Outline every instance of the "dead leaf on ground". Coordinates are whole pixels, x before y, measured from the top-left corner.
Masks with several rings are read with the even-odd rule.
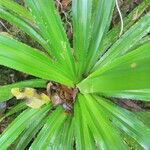
[[[66,8],[71,2],[71,0],[62,0],[62,2],[61,2],[64,8]]]

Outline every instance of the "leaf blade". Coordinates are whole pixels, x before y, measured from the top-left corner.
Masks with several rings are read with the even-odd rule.
[[[7,149],[10,144],[16,139],[17,139],[17,138],[25,128],[26,127],[26,123],[28,122],[27,120],[34,115],[37,115],[35,114],[40,113],[48,109],[48,106],[45,107],[39,111],[38,109],[27,109],[18,116],[6,129],[2,134],[0,137],[1,149]]]
[[[2,6],[9,10],[10,10],[22,17],[27,19],[31,21],[34,20],[31,14],[27,9],[15,2],[11,0],[2,0],[4,1],[0,1],[0,6]]]
[[[98,57],[98,52],[105,34],[108,30],[110,24],[113,11],[115,3],[115,1],[113,0],[99,0],[97,3],[97,7],[95,16],[94,21],[92,28],[91,39],[89,47],[89,49],[86,62],[87,63],[86,67],[86,74],[87,74],[96,62]],[[108,11],[105,11],[106,10]]]
[[[146,0],[145,0],[140,4],[135,8],[135,9],[131,11],[129,15],[123,19],[124,25],[123,31],[125,32],[140,18],[142,14],[146,9],[149,6],[150,2]],[[116,26],[115,24],[115,28],[114,26],[107,34],[105,38],[104,36],[104,43],[103,41],[101,49],[103,49],[100,52],[100,56],[102,56],[107,49],[115,42],[116,42],[119,36],[120,28],[120,24],[119,22]]]
[[[150,72],[149,67],[150,56],[149,54],[150,44],[148,43],[147,43],[142,46],[124,56],[121,57],[117,59],[113,62],[107,66],[105,66],[102,68],[96,71],[88,78],[80,84],[79,85],[80,90],[86,93],[87,92],[94,93],[96,93],[94,92],[106,95],[104,94],[112,96],[114,92],[114,96],[118,94],[123,95],[127,94],[127,97],[133,96],[133,92],[135,95],[136,99],[144,97],[143,98],[143,100],[148,100],[148,96],[150,96],[148,93],[145,95],[145,97],[139,94],[142,92],[146,94],[146,90],[148,92],[149,86],[150,85],[149,80],[150,82],[149,75]]]
[[[113,119],[115,120],[111,122],[117,127],[117,128],[122,130],[123,131],[129,136],[133,138],[138,144],[145,149],[149,149],[149,147],[150,141],[148,140],[150,136],[150,128],[149,128],[141,122],[138,118],[134,113],[124,109],[118,106],[116,106],[111,102],[103,98],[97,97],[99,96],[93,96],[96,98],[100,105],[102,105],[107,111],[111,113],[110,116],[111,117],[112,115],[112,121]]]
[[[65,84],[71,86],[73,85],[73,81],[72,81],[67,77],[68,75],[70,79],[70,77],[67,72],[63,69],[61,67],[58,63],[52,61],[48,56],[41,52],[37,50],[19,42],[10,38],[6,37],[1,35],[0,38],[1,43],[0,44],[1,45],[0,48],[0,64],[13,68],[18,70],[44,79],[51,80]]]
[[[90,37],[91,24],[92,2],[91,0],[83,1],[85,0],[74,0],[72,5],[73,19],[73,45],[75,52],[75,57],[77,61],[78,76],[79,80],[82,79],[82,74],[85,67],[85,62],[88,49]]]
[[[63,113],[63,109],[59,107],[60,108],[57,108],[55,112],[52,113],[47,120],[46,124],[44,126],[31,146],[30,148],[31,150],[37,148],[41,148],[39,149],[51,147],[52,146],[52,147],[56,145],[53,145],[54,144],[49,142],[53,142],[55,141],[51,141],[48,139],[56,137],[55,136],[55,129],[60,129],[60,128],[62,124],[65,120],[66,119],[66,115]]]
[[[75,67],[74,60],[68,40],[63,27],[62,24],[60,17],[56,9],[53,1],[49,0],[43,0],[45,1],[37,0],[32,0],[34,1],[27,0],[26,3],[28,7],[32,10],[32,13],[35,18],[37,25],[38,23],[38,27],[39,27],[43,37],[46,39],[47,43],[51,48],[50,51],[50,55],[54,56],[53,57],[67,68],[70,69],[70,73],[74,78],[75,74]],[[39,14],[40,12],[40,16]]]
[[[137,44],[137,42],[141,40],[145,35],[147,35],[150,30],[150,13],[148,13],[143,17],[134,25],[115,43],[113,45],[101,58],[97,63],[94,68],[94,70],[95,70],[100,67],[107,64],[111,63],[114,59],[124,55],[133,47]]]

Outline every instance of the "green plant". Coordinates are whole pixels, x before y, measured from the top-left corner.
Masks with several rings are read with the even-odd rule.
[[[1,120],[17,112],[21,112],[0,136],[0,150],[6,149],[12,144],[17,150],[24,149],[30,146],[30,149],[62,149],[66,150],[75,149],[108,149],[112,150],[135,149],[150,149],[150,129],[140,119],[136,114],[118,106],[111,101],[111,97],[148,101],[150,100],[150,42],[148,34],[150,31],[150,11],[145,16],[140,17],[149,5],[150,1],[146,0],[131,12],[124,20],[124,34],[118,39],[119,31],[119,24],[115,27],[109,30],[109,27],[115,5],[115,0],[73,0],[72,8],[73,24],[73,47],[72,49],[66,35],[59,15],[55,8],[54,0],[25,0],[26,8],[19,5],[15,2],[11,0],[0,0],[0,17],[15,25],[34,39],[43,47],[42,51],[26,45],[3,33],[0,34],[0,64],[26,73],[41,78],[3,86],[0,87],[0,101],[6,101],[12,98],[11,89],[15,87],[23,88],[27,87],[40,88],[46,88],[46,84],[49,80],[66,86],[73,89],[79,88],[74,104],[72,112],[66,112],[61,104],[54,109],[52,102],[37,109],[28,108],[23,101],[12,108]]]

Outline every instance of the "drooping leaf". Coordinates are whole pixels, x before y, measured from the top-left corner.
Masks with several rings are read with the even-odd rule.
[[[47,111],[46,111],[39,115],[37,115],[29,120],[32,120],[27,122],[30,124],[28,125],[29,127],[22,132],[22,133],[16,141],[15,144],[15,148],[16,150],[25,149],[27,145],[28,145],[38,132],[43,126],[45,123],[47,119],[47,117],[46,117],[48,114],[49,110],[51,107],[50,105],[48,110],[47,108]]]
[[[25,8],[12,0],[1,0],[0,3],[0,7],[3,7],[9,11],[11,11],[15,13],[21,17],[25,19],[27,19],[31,21],[33,21],[34,20],[32,14]]]
[[[107,112],[107,114],[110,118],[110,119],[114,125],[115,126],[135,141],[135,145],[136,144],[138,143],[143,149],[149,149],[150,141],[149,142],[150,134],[150,128],[149,128],[141,122],[138,118],[134,113],[124,109],[118,106],[117,106],[108,100],[97,96],[94,96],[94,98],[98,100],[98,101],[101,106],[98,108],[100,109]]]
[[[15,87],[20,88],[31,87],[38,88],[42,88],[46,87],[46,82],[47,82],[46,80],[38,79],[31,79],[33,80],[29,80],[20,82],[7,85],[1,86],[0,87],[0,101],[3,102],[1,101],[6,101],[12,98],[13,96],[11,92],[12,87],[13,88],[17,88]]]
[[[54,140],[56,135],[57,137],[57,134],[56,134],[60,129],[64,122],[67,116],[63,111],[64,110],[60,107],[58,107],[49,117],[47,120],[47,121],[41,130],[37,137],[34,141],[30,148],[31,150],[34,149],[49,149],[47,148],[51,149],[55,148],[55,145]]]
[[[88,126],[87,130],[89,130],[87,135],[82,133],[82,132],[80,133],[82,137],[81,146],[85,145],[85,143],[83,143],[84,139],[91,142],[87,144],[92,146],[90,147],[95,149],[93,144],[94,144],[95,144],[96,150],[97,148],[100,149],[127,149],[127,146],[120,137],[120,135],[118,131],[114,128],[109,119],[109,117],[110,116],[106,115],[106,112],[100,109],[98,104],[92,96],[88,95],[79,95],[79,99],[78,99],[77,103],[80,103],[80,107],[82,110],[80,115],[84,115],[86,121],[84,123]],[[79,130],[85,130],[83,127]],[[94,139],[95,143],[93,143],[93,141]],[[80,149],[83,147],[79,148]],[[91,132],[91,136],[90,134]]]
[[[46,41],[43,38],[40,34],[40,33],[36,27],[34,30],[33,23],[32,24],[32,25],[25,21],[21,18],[18,17],[20,16],[15,15],[3,8],[0,8],[0,18],[1,18],[8,21],[10,23],[16,26],[24,32],[26,33],[41,44],[45,49],[45,50],[49,50],[49,48]]]
[[[23,131],[26,127],[27,129],[28,120],[32,117],[39,114],[43,113],[49,109],[49,106],[46,106],[41,109],[27,109],[20,114],[6,129],[2,134],[0,137],[1,149],[3,150],[7,149],[10,144],[14,142],[17,138]]]
[[[19,88],[13,88],[12,87],[11,92],[16,98],[17,99],[24,99],[26,101],[26,105],[34,109],[38,109],[42,107],[43,105],[48,104],[51,102],[50,97],[44,93],[40,93],[40,94],[36,91],[37,90],[32,88],[26,87],[28,88],[24,88],[21,92],[21,89]]]
[[[24,44],[19,42],[15,40],[2,35],[0,37],[0,64],[17,70],[36,76],[44,79],[51,80],[62,83],[67,85],[72,86],[73,83],[74,82],[69,79],[70,77],[71,79],[70,74],[69,74],[55,62],[51,60],[48,56],[41,52]],[[68,79],[67,76],[69,76],[69,77]]]
[[[150,66],[149,68],[150,60],[149,50],[150,48],[150,43],[146,43],[146,44],[131,52],[126,55],[119,58],[114,61],[110,64],[96,71],[92,74],[86,79],[78,85],[78,86],[83,93],[98,93],[102,94],[106,96],[114,96],[119,97],[130,98],[140,100],[145,100],[149,101],[150,99],[149,88],[150,90]]]

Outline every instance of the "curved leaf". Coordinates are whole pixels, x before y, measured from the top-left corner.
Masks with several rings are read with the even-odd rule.
[[[43,113],[49,109],[49,105],[46,106],[41,109],[27,109],[23,112],[10,124],[9,125],[6,129],[2,134],[0,137],[1,149],[3,150],[7,149],[10,144],[14,142],[17,138],[23,131],[27,126],[28,122],[28,120],[32,117],[36,115],[42,114]]]
[[[94,69],[95,70],[101,66],[111,63],[114,59],[121,56],[125,54],[133,47],[146,35],[150,32],[150,13],[148,13],[143,17],[134,25],[115,43],[113,45],[101,58],[97,63]]]
[[[32,25],[25,21],[21,18],[18,17],[20,16],[18,16],[14,14],[13,14],[7,10],[3,8],[0,8],[0,18],[1,18],[8,21],[10,23],[16,26],[26,33],[38,42],[47,50],[49,50],[49,48],[46,41],[43,38],[40,34],[40,33],[36,27],[34,30],[33,23],[32,24]]]
[[[31,13],[25,8],[17,3],[11,0],[1,0],[0,3],[0,7],[2,7],[2,6],[6,8],[8,10],[13,12],[17,14],[21,17],[29,20],[32,21],[34,20]]]
[[[17,41],[7,37],[1,35],[0,38],[0,64],[18,70],[44,79],[51,80],[65,84],[69,86],[72,86],[74,82],[69,79],[70,77],[66,71],[62,68],[57,63],[52,61],[48,56],[41,52]],[[69,78],[66,77],[69,76]]]
[[[39,115],[37,115],[29,120],[31,120],[32,121],[28,121],[29,127],[23,131],[23,132],[20,136],[15,143],[16,143],[15,146],[15,150],[25,149],[27,145],[28,145],[38,132],[43,126],[45,123],[45,122],[47,119],[46,115],[48,115],[49,110],[51,106],[49,106],[49,109],[46,109],[48,110]]]
[[[30,148],[31,150],[34,149],[53,149],[55,146],[56,145],[52,142],[56,141],[54,140],[57,132],[61,129],[60,128],[64,122],[67,116],[63,111],[63,109],[59,107],[60,108],[58,108],[51,114],[47,120],[47,121],[42,129],[35,140],[34,141]]]
[[[140,121],[134,113],[124,109],[111,103],[111,102],[106,99],[97,96],[93,96],[98,100],[99,104],[103,107],[98,108],[104,111],[107,111],[108,115],[109,115],[111,120],[112,120],[112,124],[122,131],[123,132],[129,136],[137,142],[143,149],[148,150],[150,145],[150,140],[149,142],[150,134],[150,128],[149,128]]]
[[[150,88],[150,65],[149,67],[150,61],[150,43],[146,43],[146,44],[131,52],[126,55],[119,58],[114,61],[110,64],[96,71],[92,74],[86,79],[78,85],[78,86],[83,93],[100,93],[105,95],[122,97],[146,100],[149,101],[150,99],[150,95],[148,92]]]
[[[125,32],[140,18],[142,14],[147,8],[148,6],[149,8],[150,2],[149,0],[145,0],[140,4],[135,8],[135,9],[131,11],[129,15],[126,16],[123,20],[124,25],[123,30]],[[101,47],[100,54],[99,56],[102,56],[107,49],[115,42],[117,41],[119,37],[120,27],[120,23],[119,23],[113,27],[106,35],[106,38],[105,36]]]
[[[62,64],[69,69],[70,69],[70,75],[73,77],[75,77],[75,69],[73,56],[71,50],[70,45],[69,43],[63,27],[62,24],[60,17],[56,9],[53,1],[51,0],[30,0],[26,0],[25,2],[29,8],[30,8],[31,12],[35,18],[36,22],[37,23],[40,30],[45,40],[46,38],[47,43],[51,48],[49,52],[50,55],[54,56],[54,60],[55,59],[61,62],[61,64]]]

